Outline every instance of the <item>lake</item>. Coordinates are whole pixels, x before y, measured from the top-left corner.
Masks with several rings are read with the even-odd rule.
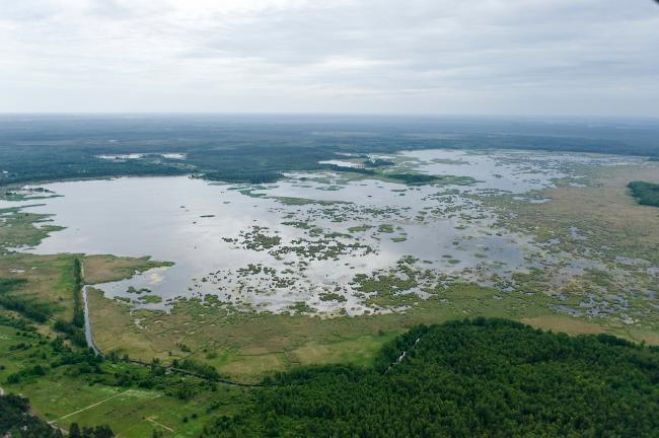
[[[150,256],[157,260],[173,262],[173,266],[153,269],[127,280],[99,285],[107,296],[130,298],[135,306],[165,309],[175,298],[215,296],[237,308],[283,312],[302,302],[311,310],[329,315],[395,311],[367,303],[368,296],[355,276],[406,275],[405,265],[419,272],[428,271],[434,282],[459,278],[486,284],[495,275],[502,278],[548,262],[546,248],[535,243],[531,237],[496,226],[496,214],[482,205],[479,197],[512,194],[532,202],[546,202],[534,192],[552,186],[554,179],[572,177],[577,185],[580,177],[574,172],[579,166],[614,165],[635,162],[634,158],[513,151],[468,152],[452,150],[408,151],[380,158],[391,160],[396,164],[385,172],[411,171],[436,175],[454,175],[474,178],[471,184],[439,184],[408,186],[381,178],[361,177],[342,172],[293,173],[275,184],[261,185],[214,183],[189,177],[157,177],[61,182],[42,185],[60,196],[35,201],[3,202],[1,206],[36,204],[25,210],[52,215],[53,223],[67,228],[53,233],[34,248],[22,248],[41,255],[65,252],[127,256]],[[142,303],[132,291],[146,288],[163,302]],[[340,157],[331,164],[353,167],[357,160]],[[407,291],[425,296],[420,284]]]

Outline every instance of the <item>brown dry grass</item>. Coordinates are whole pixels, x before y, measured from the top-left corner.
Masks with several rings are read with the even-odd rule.
[[[91,320],[91,326],[95,344],[104,352],[115,350],[120,353],[130,353],[134,357],[145,359],[157,358],[162,349],[158,349],[158,344],[146,333],[141,332],[136,325],[128,305],[103,298],[102,292],[92,289],[88,293],[88,307],[93,310]],[[141,351],[140,355],[136,356],[134,351]]]
[[[549,330],[556,332],[561,332],[573,335],[584,334],[594,334],[605,333],[606,329],[602,326],[587,322],[583,320],[568,316],[558,315],[545,315],[531,318],[522,318],[521,322],[540,329]]]
[[[96,342],[104,352],[116,349],[146,360],[156,357],[167,361],[175,358],[190,357],[210,363],[224,374],[246,381],[256,380],[263,374],[305,364],[348,363],[367,365],[377,353],[383,344],[413,325],[439,323],[452,319],[477,316],[502,317],[521,320],[536,327],[574,334],[613,333],[630,339],[643,340],[637,333],[622,332],[619,327],[608,326],[604,320],[588,321],[556,314],[539,302],[534,303],[527,297],[510,297],[499,301],[485,300],[493,291],[471,286],[454,291],[455,299],[449,304],[432,301],[422,303],[406,312],[376,316],[349,317],[325,319],[315,317],[262,314],[231,314],[222,308],[205,306],[197,302],[181,302],[175,305],[171,313],[139,311],[131,312],[127,305],[103,298],[100,294],[94,294],[90,302]],[[184,345],[192,351],[183,351],[180,345]],[[133,321],[140,318],[140,327]]]
[[[659,166],[619,166],[601,168],[592,177],[593,183],[586,187],[560,187],[544,191],[543,195],[551,199],[551,202],[536,205],[528,204],[519,205],[519,217],[514,219],[530,230],[535,230],[540,234],[552,230],[566,230],[572,225],[587,233],[593,245],[610,246],[612,255],[632,254],[659,264],[659,208],[639,205],[627,192],[627,183],[636,180],[659,182]]]
[[[164,266],[169,265],[166,263],[153,261],[148,257],[135,258],[129,257],[121,257],[110,255],[88,255],[84,257],[84,280],[86,284],[96,284],[120,280],[132,277],[135,273],[142,272],[155,267]]]

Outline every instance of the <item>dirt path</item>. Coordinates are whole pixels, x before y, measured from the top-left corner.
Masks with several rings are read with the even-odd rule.
[[[85,278],[84,273],[84,258],[80,262],[80,282],[82,285],[80,292],[83,303],[84,321],[84,325],[85,337],[89,348],[91,348],[97,356],[102,356],[101,352],[96,346],[93,340],[92,326],[91,321],[89,309],[87,289],[84,278]]]
[[[398,365],[404,360],[408,353],[410,351],[416,347],[420,341],[422,336],[419,336],[415,341],[413,345],[406,350],[402,352],[399,356],[396,361],[389,365],[389,367],[385,370],[385,374],[387,373],[396,366]]]
[[[51,424],[57,421],[60,421],[72,416],[93,408],[98,406],[108,401],[126,393],[128,390],[116,394],[105,399],[100,401],[78,410],[74,412],[70,413],[50,422]]]
[[[158,422],[152,417],[146,417],[145,420],[166,430],[173,433],[175,430],[163,424]]]

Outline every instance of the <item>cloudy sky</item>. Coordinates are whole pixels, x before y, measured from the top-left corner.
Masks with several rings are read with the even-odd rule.
[[[133,0],[0,0],[0,112],[261,112],[479,114],[659,116],[659,5],[651,0]]]

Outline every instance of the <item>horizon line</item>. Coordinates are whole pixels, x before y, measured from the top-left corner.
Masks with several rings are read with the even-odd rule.
[[[170,116],[199,116],[232,117],[240,116],[247,117],[253,116],[268,117],[347,117],[370,118],[400,118],[423,119],[492,119],[507,120],[511,119],[536,120],[567,119],[580,120],[630,120],[659,122],[659,116],[641,115],[604,115],[582,114],[491,114],[487,113],[479,114],[449,113],[397,113],[339,112],[237,112],[215,111],[184,112],[168,111],[87,111],[83,112],[75,111],[20,111],[14,112],[0,111],[0,117],[8,117],[19,116],[69,117],[146,116],[159,117]]]

